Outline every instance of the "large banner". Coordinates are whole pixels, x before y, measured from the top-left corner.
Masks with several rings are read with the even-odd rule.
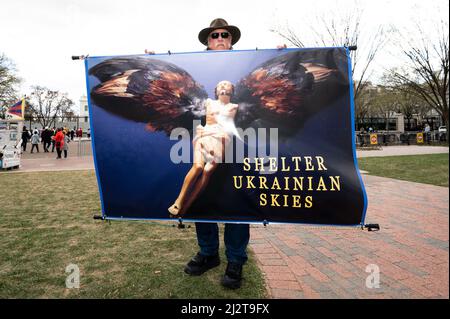
[[[85,60],[93,149],[104,219],[161,219],[180,218],[184,220],[238,222],[271,222],[341,225],[360,225],[364,223],[367,199],[357,165],[354,136],[351,65],[347,48],[259,50],[245,51],[210,51],[190,53],[110,57],[90,57]]]

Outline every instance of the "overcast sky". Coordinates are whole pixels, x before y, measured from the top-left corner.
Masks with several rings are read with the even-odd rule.
[[[318,22],[314,18],[325,12],[333,12],[351,10],[356,4],[364,10],[363,23],[368,35],[379,24],[386,26],[393,25],[399,28],[414,29],[411,23],[416,19],[432,21],[434,17],[443,15],[443,7],[447,12],[443,17],[448,21],[448,0],[434,0],[425,2],[421,0],[362,0],[358,2],[333,0],[259,0],[255,1],[241,0],[214,1],[200,0],[129,0],[125,1],[101,0],[42,0],[38,1],[12,0],[0,0],[0,53],[4,53],[15,63],[18,74],[24,81],[21,87],[21,94],[30,94],[30,85],[42,85],[51,89],[69,93],[69,97],[78,105],[80,96],[86,93],[84,67],[83,62],[70,60],[72,55],[88,54],[94,56],[133,54],[143,53],[146,48],[161,53],[169,51],[176,52],[200,51],[205,48],[197,39],[198,32],[209,25],[214,18],[221,17],[240,28],[242,36],[235,49],[274,48],[278,44],[287,42],[269,30],[277,27],[288,25],[300,34],[310,33],[308,26]],[[381,54],[374,65],[374,69],[380,69],[389,65],[394,59],[387,54],[396,49],[393,45]],[[410,32],[410,36],[415,36],[414,32]]]

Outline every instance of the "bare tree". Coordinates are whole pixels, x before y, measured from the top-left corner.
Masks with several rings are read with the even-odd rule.
[[[389,132],[389,120],[394,112],[400,108],[399,98],[398,93],[395,89],[388,87],[383,86],[379,86],[377,90],[376,97],[372,102],[372,110],[376,116],[384,119],[385,123],[385,130]]]
[[[28,113],[34,120],[38,122],[44,127],[48,126],[50,127],[54,125],[57,117],[65,117],[72,112],[73,101],[67,97],[67,94],[57,91],[53,91],[41,86],[33,86],[31,96],[27,98],[27,107]]]
[[[77,117],[74,111],[71,108],[67,108],[69,109],[64,110],[61,115],[61,122],[64,122],[65,120],[70,121],[75,120],[76,116]]]
[[[363,10],[357,7],[354,11],[350,11],[344,12],[331,8],[329,12],[323,12],[316,17],[316,21],[308,24],[306,32],[297,32],[288,24],[284,27],[278,27],[270,30],[285,39],[292,45],[298,47],[306,47],[308,44],[308,35],[312,35],[311,46],[343,46],[348,47],[357,45],[358,49],[350,52],[352,63],[352,75],[354,79],[354,97],[356,104],[361,91],[370,79],[371,73],[369,70],[377,55],[387,42],[386,32],[390,32],[380,25],[369,30],[362,28]]]
[[[447,128],[447,142],[449,135],[448,129],[449,119],[449,110],[448,108],[449,100],[449,26],[448,21],[441,20],[433,33],[425,32],[419,23],[416,27],[416,33],[420,34],[420,39],[415,41],[409,40],[402,50],[408,62],[407,68],[393,70],[391,78],[393,83],[399,87],[421,99],[441,116],[443,121]],[[438,37],[433,39],[434,34]]]
[[[17,86],[20,84],[21,80],[16,74],[16,70],[14,65],[12,61],[5,56],[4,54],[0,54],[0,118],[4,118],[6,109],[19,99],[18,95]]]
[[[399,104],[398,112],[401,112],[407,120],[407,129],[410,130],[411,128],[411,121],[415,115],[419,115],[420,117],[424,117],[430,110],[429,106],[424,103],[423,99],[416,95],[411,93],[411,88],[405,87],[392,87],[397,92],[398,100],[398,106]]]

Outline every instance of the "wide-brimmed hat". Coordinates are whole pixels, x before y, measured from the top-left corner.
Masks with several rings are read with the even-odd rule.
[[[213,20],[208,28],[205,28],[199,32],[198,38],[201,43],[207,46],[208,44],[208,37],[210,33],[214,30],[219,29],[225,29],[229,31],[232,36],[232,42],[231,44],[233,45],[239,41],[241,33],[238,27],[232,25],[228,25],[227,21],[221,18],[218,18]]]

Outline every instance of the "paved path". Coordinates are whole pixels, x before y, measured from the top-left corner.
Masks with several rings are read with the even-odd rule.
[[[67,157],[69,158],[56,159],[56,154],[45,156],[40,155],[40,157],[25,159],[21,159],[21,167],[18,169],[8,170],[4,170],[0,172],[0,174],[5,173],[37,172],[42,171],[56,171],[75,170],[79,170],[94,169],[94,164],[92,156],[81,157],[71,156]]]
[[[90,141],[84,138],[80,145],[78,140],[71,141],[69,144],[68,157],[61,159],[56,159],[57,154],[56,151],[52,152],[44,152],[42,144],[39,144],[40,152],[30,153],[31,145],[27,145],[27,151],[22,154],[21,161],[21,167],[18,169],[0,171],[0,173],[11,172],[15,173],[22,172],[56,171],[67,170],[79,170],[94,169],[94,165]],[[78,156],[78,153],[82,154],[84,156]]]
[[[380,223],[381,230],[377,232],[370,232],[357,229],[339,229],[289,225],[252,226],[250,245],[264,274],[272,298],[449,298],[449,197],[447,188],[364,175],[363,178],[368,196],[368,207],[366,223]],[[366,272],[366,266],[376,264],[380,272],[380,287],[372,289],[366,288],[366,278],[371,274]]]
[[[391,146],[383,147],[378,150],[357,150],[357,157],[365,157],[386,156],[409,155],[431,154],[444,153],[449,153],[449,147],[437,146],[416,146],[410,145],[412,146]]]

